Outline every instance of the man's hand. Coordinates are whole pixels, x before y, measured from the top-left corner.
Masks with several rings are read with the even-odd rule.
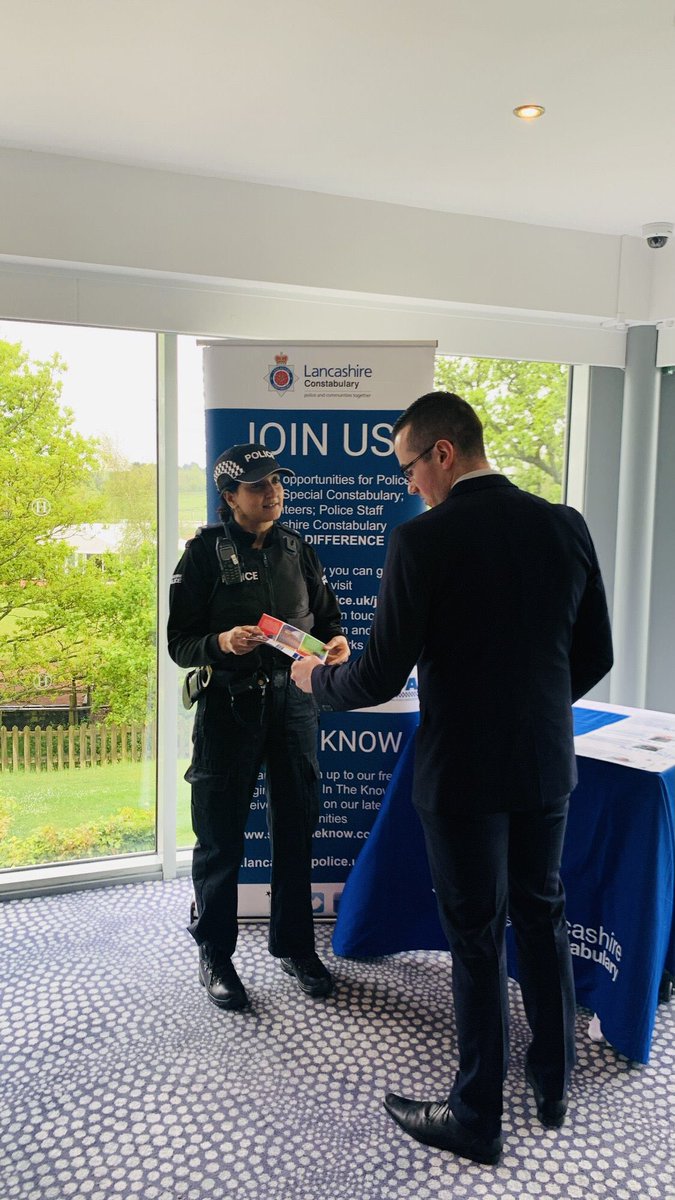
[[[291,667],[291,677],[293,681],[300,690],[308,694],[312,694],[311,678],[313,670],[318,666],[322,665],[320,660],[314,654],[295,661],[294,661]]]

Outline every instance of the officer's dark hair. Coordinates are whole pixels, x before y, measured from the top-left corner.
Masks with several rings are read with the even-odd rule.
[[[226,487],[220,494],[221,503],[217,510],[217,515],[221,521],[227,521],[232,515],[232,509],[225,498],[225,490],[229,492],[236,492],[239,486],[239,483],[233,482]]]
[[[485,457],[485,452],[482,423],[470,404],[454,393],[439,391],[425,394],[418,398],[398,418],[393,426],[392,437],[396,436],[406,428],[409,432],[410,449],[419,451],[432,442],[442,439],[450,441],[464,458]]]

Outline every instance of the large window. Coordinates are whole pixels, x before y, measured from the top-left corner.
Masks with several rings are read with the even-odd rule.
[[[20,867],[154,850],[156,843],[155,750],[156,628],[156,376],[154,335],[2,321],[0,325],[0,741],[0,868]]]
[[[156,730],[157,654],[166,655],[164,629],[157,630],[157,456],[156,337],[150,334],[7,322],[0,325],[0,871],[154,852],[157,844],[156,747],[164,745]],[[460,393],[476,407],[484,423],[488,458],[517,484],[556,502],[563,499],[568,369],[555,364],[438,357],[435,386]],[[194,337],[177,337],[177,475],[166,480],[169,507],[178,506],[178,540],[166,550],[170,569],[207,513],[202,352]],[[189,787],[182,778],[189,762],[192,715],[181,708],[179,688],[184,672],[178,672],[178,688],[158,712],[178,711],[177,744],[165,749],[165,777],[177,781],[163,795],[166,830],[172,830],[175,803],[176,847],[192,846]],[[162,841],[169,858],[174,832]]]
[[[483,422],[487,454],[491,464],[509,477],[517,486],[555,502],[563,501],[569,378],[569,368],[560,364],[439,356],[436,361],[435,387],[458,394],[471,403]]]

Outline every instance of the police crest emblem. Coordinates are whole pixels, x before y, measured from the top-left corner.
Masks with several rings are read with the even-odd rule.
[[[275,356],[275,363],[270,366],[267,378],[270,389],[282,394],[292,390],[294,385],[295,380],[293,367],[288,362],[288,357],[285,353],[281,352]]]

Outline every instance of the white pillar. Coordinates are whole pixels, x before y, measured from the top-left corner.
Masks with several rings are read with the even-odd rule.
[[[620,461],[613,622],[615,661],[611,679],[610,700],[614,703],[645,707],[647,675],[658,431],[659,391],[656,364],[657,330],[651,326],[637,326],[630,329],[627,336],[624,400]]]

